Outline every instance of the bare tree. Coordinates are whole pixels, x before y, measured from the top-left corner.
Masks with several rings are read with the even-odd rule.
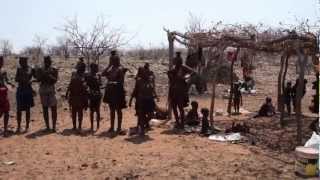
[[[66,19],[65,24],[61,27],[56,29],[63,31],[65,35],[74,48],[79,49],[80,55],[86,59],[88,64],[92,60],[99,63],[99,59],[105,55],[109,51],[112,49],[117,48],[127,43],[123,37],[123,33],[122,28],[115,28],[111,26],[109,21],[106,20],[104,16],[99,16],[94,24],[90,30],[86,31],[82,31],[76,17],[72,19]]]
[[[0,49],[1,55],[4,55],[2,56],[6,57],[12,54],[13,46],[9,40],[1,40],[0,43]]]
[[[35,60],[36,60],[37,64],[41,63],[40,62],[40,59],[44,56],[45,52],[45,50],[48,39],[42,37],[38,35],[35,35],[33,40],[34,44],[34,51],[32,55]]]
[[[72,47],[70,47],[71,43],[69,39],[63,36],[64,37],[58,37],[57,40],[57,47],[56,47],[59,54],[61,56],[65,59],[68,59],[70,56]]]
[[[205,26],[205,22],[202,17],[197,16],[190,12],[189,11],[189,15],[186,26],[185,27],[187,33],[195,33],[204,32],[206,30],[204,26]]]

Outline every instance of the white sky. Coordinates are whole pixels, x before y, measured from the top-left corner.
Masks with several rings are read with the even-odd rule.
[[[0,39],[9,39],[14,45],[16,49],[20,49],[25,46],[32,45],[35,34],[48,38],[50,43],[54,43],[57,36],[61,36],[63,34],[54,28],[63,23],[65,18],[70,18],[77,16],[80,23],[84,29],[89,27],[94,23],[97,16],[102,15],[109,17],[111,22],[116,26],[124,26],[129,37],[137,34],[128,47],[132,47],[139,44],[147,47],[150,45],[155,46],[159,46],[166,43],[166,35],[162,29],[164,27],[174,30],[178,30],[183,31],[190,12],[195,15],[201,17],[207,22],[217,21],[221,20],[227,23],[256,23],[260,22],[270,25],[277,25],[279,21],[287,23],[296,23],[295,18],[302,19],[309,19],[313,21],[320,17],[320,10],[317,0],[196,0],[123,0],[108,1],[106,0],[1,0],[0,20],[1,24],[0,31]]]

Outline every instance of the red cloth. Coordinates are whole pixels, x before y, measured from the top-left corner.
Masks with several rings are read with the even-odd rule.
[[[0,111],[1,113],[5,112],[9,112],[10,108],[10,106],[8,98],[8,91],[7,87],[0,87]]]

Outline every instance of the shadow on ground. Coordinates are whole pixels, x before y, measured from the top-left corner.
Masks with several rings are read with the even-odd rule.
[[[169,129],[162,131],[161,134],[168,135],[188,135],[189,133],[184,130],[176,129]]]
[[[39,130],[30,134],[26,135],[25,137],[29,139],[34,139],[48,135],[53,134],[56,132],[45,130],[46,129],[42,129],[40,130]]]
[[[142,144],[147,142],[150,141],[155,140],[150,137],[151,136],[146,135],[142,136],[136,135],[134,136],[132,136],[125,139],[125,140],[134,144]]]
[[[63,136],[79,136],[84,137],[88,136],[93,135],[92,131],[89,129],[79,131],[79,130],[70,129],[67,129],[63,130],[60,134]]]

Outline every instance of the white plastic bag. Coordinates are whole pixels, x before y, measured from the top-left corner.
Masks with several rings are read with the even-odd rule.
[[[238,141],[242,139],[240,138],[242,138],[240,133],[233,133],[229,134],[218,134],[209,136],[209,140],[222,141],[222,142],[229,141]]]
[[[305,143],[304,147],[309,147],[319,150],[320,142],[320,136],[316,133],[314,131],[310,139]]]

